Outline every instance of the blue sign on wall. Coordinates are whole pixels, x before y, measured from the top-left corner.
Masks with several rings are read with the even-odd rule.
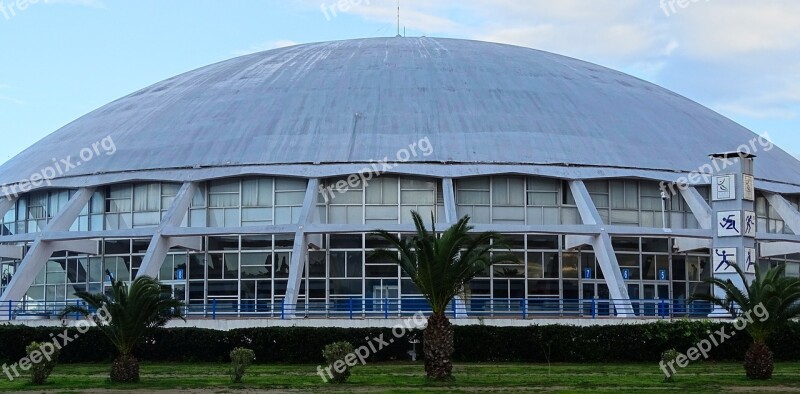
[[[665,269],[659,269],[658,272],[658,280],[668,280],[667,275],[667,270]]]
[[[185,270],[183,269],[176,269],[175,272],[175,279],[177,280],[181,280],[185,279]]]
[[[627,280],[630,279],[630,269],[624,268],[626,269],[622,269],[622,273],[623,279]]]
[[[584,271],[584,279],[592,279],[592,269],[590,268],[585,268]]]

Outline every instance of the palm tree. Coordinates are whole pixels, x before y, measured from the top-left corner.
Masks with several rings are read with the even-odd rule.
[[[432,314],[427,321],[427,326],[423,334],[424,341],[425,369],[428,378],[436,380],[452,380],[452,364],[451,357],[454,350],[454,337],[452,325],[446,315],[447,307],[457,295],[464,293],[465,285],[476,276],[484,272],[494,263],[516,262],[516,258],[510,255],[492,256],[490,242],[495,240],[495,248],[500,242],[500,238],[497,234],[489,232],[484,233],[468,234],[474,228],[468,225],[470,218],[466,216],[442,233],[437,233],[434,225],[429,233],[419,214],[411,211],[417,234],[400,238],[386,231],[378,231],[374,234],[390,243],[396,251],[380,250],[374,252],[370,258],[374,259],[378,258],[398,264],[412,280],[429,303],[432,309]]]
[[[152,278],[144,276],[136,278],[129,286],[125,282],[116,280],[106,271],[111,279],[111,291],[107,294],[93,294],[86,292],[78,292],[74,294],[94,310],[102,311],[108,316],[100,316],[83,307],[77,306],[69,306],[62,311],[61,317],[74,312],[87,317],[91,316],[97,325],[117,349],[119,354],[113,362],[110,377],[113,382],[139,382],[139,364],[133,353],[142,338],[149,329],[163,326],[174,317],[184,319],[182,315],[183,302],[173,299],[168,293],[163,291],[159,282]]]
[[[800,317],[800,279],[785,277],[785,265],[779,265],[762,273],[759,267],[755,265],[755,279],[748,285],[744,272],[739,266],[733,265],[745,287],[744,292],[729,279],[710,278],[705,281],[723,290],[726,298],[721,298],[710,295],[694,295],[693,299],[708,301],[728,311],[734,319],[746,319],[747,324],[745,329],[754,340],[745,355],[744,366],[747,377],[753,379],[771,379],[774,368],[773,355],[766,342],[770,335],[791,319]],[[755,312],[759,318],[751,316]]]

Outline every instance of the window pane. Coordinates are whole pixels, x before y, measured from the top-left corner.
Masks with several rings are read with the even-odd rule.
[[[341,193],[335,190],[333,197],[330,201],[330,205],[356,204],[362,204],[363,198],[363,190],[361,189],[351,188]]]
[[[544,253],[544,259],[543,263],[544,269],[544,278],[559,278],[560,272],[560,261],[558,253]]]
[[[382,177],[368,182],[366,189],[366,203],[371,204],[394,205],[398,204],[398,182],[397,178],[386,177]]]
[[[300,178],[276,178],[275,183],[275,191],[301,191],[305,192],[307,184],[307,180]]]
[[[131,187],[127,185],[116,185],[109,187],[109,198],[116,199],[126,199],[124,198],[131,199]]]
[[[527,261],[528,269],[528,278],[542,278],[544,270],[542,264],[542,260],[543,258],[542,253],[528,253],[528,263]]]
[[[289,273],[290,263],[291,265],[291,253],[287,252],[276,252],[275,255],[275,278],[287,278]]]
[[[271,224],[272,220],[273,208],[242,208],[242,221],[251,223],[256,222],[260,224]]]
[[[329,280],[330,292],[331,295],[351,295],[362,296],[362,284],[361,280]]]
[[[239,259],[238,254],[224,254],[224,260],[225,264],[224,267],[225,271],[224,274],[225,279],[238,279],[239,263]]]
[[[239,193],[239,181],[235,179],[223,179],[210,182],[209,189],[209,193]]]
[[[223,255],[219,254],[209,254],[207,259],[208,265],[207,269],[208,271],[208,279],[223,279],[223,259],[224,261]]]
[[[346,277],[345,265],[346,256],[346,252],[334,252],[330,252],[329,273],[329,277],[337,277],[341,278]]]
[[[347,277],[362,277],[363,268],[363,252],[347,252],[347,262],[346,260],[347,268]]]
[[[238,207],[239,203],[239,197],[238,193],[236,194],[209,194],[209,203],[210,207],[220,208],[229,207]]]
[[[638,183],[635,181],[625,181],[625,209],[638,209],[639,205],[639,200]]]
[[[238,281],[208,281],[208,297],[219,296],[238,296]]]
[[[560,181],[556,179],[548,178],[528,177],[528,191],[559,191],[559,187]]]
[[[475,190],[482,190],[489,191],[490,187],[490,178],[486,177],[474,177],[470,178],[457,179],[456,183],[457,189],[461,189],[466,190],[466,189]]]
[[[134,201],[135,211],[140,212],[151,212],[159,210],[159,207],[161,198],[160,185],[152,183],[150,184],[142,184],[134,186]]]
[[[242,207],[255,207],[259,206],[259,179],[247,179],[242,181]]]
[[[398,210],[396,206],[366,206],[366,220],[386,220],[395,223],[398,221]]]
[[[458,204],[463,205],[473,204],[488,205],[490,200],[490,196],[488,191],[473,191],[459,190],[457,193],[457,200]]]
[[[435,196],[433,191],[405,191],[401,191],[401,203],[406,204],[435,204]]]
[[[275,205],[281,205],[288,206],[286,205],[298,206],[302,206],[304,199],[305,195],[305,191],[295,191],[291,192],[276,192],[275,199]]]
[[[313,251],[309,253],[309,277],[318,277],[322,278],[326,277],[326,252],[321,252]]]
[[[404,177],[406,178],[401,178],[400,185],[401,189],[410,190],[412,189],[417,190],[435,190],[436,181],[428,179],[420,178]]]
[[[548,192],[534,192],[534,193],[528,193],[529,205],[534,206],[558,206],[558,193]]]
[[[621,181],[611,181],[611,193],[610,197],[611,201],[611,208],[617,209],[621,209],[625,207],[625,184]]]
[[[564,253],[562,257],[562,278],[579,278],[579,270],[578,263],[579,257],[577,253]]]

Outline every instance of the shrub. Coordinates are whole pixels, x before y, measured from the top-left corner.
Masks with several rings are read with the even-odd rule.
[[[667,370],[665,372],[665,381],[670,382],[674,382],[674,377],[677,372],[677,368],[674,373],[670,367],[670,363],[674,363],[679,354],[678,350],[672,349],[663,352],[661,356],[662,365],[666,366]]]
[[[540,325],[522,327],[454,326],[456,350],[452,360],[460,362],[603,363],[658,363],[663,350],[673,348],[684,352],[724,326],[727,333],[735,331],[731,324],[714,321],[688,321],[600,326]],[[164,328],[152,330],[136,350],[137,359],[149,362],[217,363],[228,365],[231,348],[242,347],[253,349],[259,363],[304,364],[322,364],[324,360],[321,350],[328,344],[345,341],[355,344],[364,343],[366,337],[394,338],[391,328],[360,328],[258,327],[223,331],[194,328]],[[116,353],[114,345],[94,326],[61,350],[59,363],[110,363]],[[26,356],[25,346],[29,343],[50,341],[65,330],[60,327],[32,327],[13,325],[0,325],[0,359],[15,362]],[[800,322],[790,322],[769,337],[768,344],[774,353],[775,362],[800,361]],[[742,361],[752,340],[743,332],[726,340],[710,352],[709,361]],[[416,336],[421,339],[420,331],[413,331],[369,356],[371,362],[409,360],[408,352],[413,346],[409,341]],[[70,327],[68,334],[72,338],[78,332]],[[422,343],[415,346],[421,354]]]
[[[241,382],[246,370],[252,363],[255,359],[255,354],[253,350],[241,347],[237,347],[230,352],[231,365],[230,374],[232,383],[241,383]]]
[[[36,385],[41,385],[45,384],[56,365],[60,354],[60,350],[50,342],[31,342],[26,348],[26,352],[30,360],[32,365],[30,369],[31,382]]]
[[[347,381],[351,374],[351,367],[345,360],[348,355],[354,354],[354,346],[350,343],[345,341],[341,341],[326,345],[322,353],[329,366],[331,366],[330,371],[332,376],[331,383],[343,383]]]

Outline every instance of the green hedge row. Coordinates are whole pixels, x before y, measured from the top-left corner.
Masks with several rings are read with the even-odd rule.
[[[683,322],[631,325],[578,327],[557,325],[520,327],[455,326],[455,361],[474,362],[656,362],[664,350],[674,348],[682,353],[723,326],[729,335],[735,331],[731,325],[708,322]],[[356,347],[372,343],[378,347],[372,339],[382,334],[385,341],[394,338],[390,329],[294,328],[253,328],[222,331],[186,328],[154,330],[137,351],[138,358],[148,361],[177,362],[227,362],[229,350],[240,346],[254,349],[258,363],[322,363],[322,349],[327,344],[342,340],[350,342]],[[64,329],[0,325],[0,363],[18,360],[24,356],[25,346],[34,341],[47,341],[63,333]],[[88,362],[109,362],[115,355],[115,349],[99,331],[92,329],[62,348],[60,361],[65,363]],[[800,361],[800,323],[790,323],[771,338],[770,344],[777,361]],[[749,335],[739,332],[711,351],[711,360],[741,360],[750,342]],[[369,357],[369,361],[409,360],[410,338],[423,339],[419,331],[398,339]],[[72,328],[68,334],[73,337],[78,333]],[[421,354],[422,344],[416,344],[417,352]]]
[[[582,363],[627,362],[657,362],[662,352],[671,348],[683,353],[721,328],[725,328],[725,334],[729,335],[735,331],[731,324],[696,321],[680,321],[672,323],[658,323],[638,325],[596,326],[581,327],[552,325],[548,326],[495,328],[483,326],[463,327],[456,329],[456,360],[476,362],[488,361],[527,362],[559,362]],[[779,331],[768,341],[777,361],[800,361],[800,323],[791,323]],[[719,361],[743,361],[744,355],[752,340],[746,332],[739,332],[711,350],[709,359]]]

